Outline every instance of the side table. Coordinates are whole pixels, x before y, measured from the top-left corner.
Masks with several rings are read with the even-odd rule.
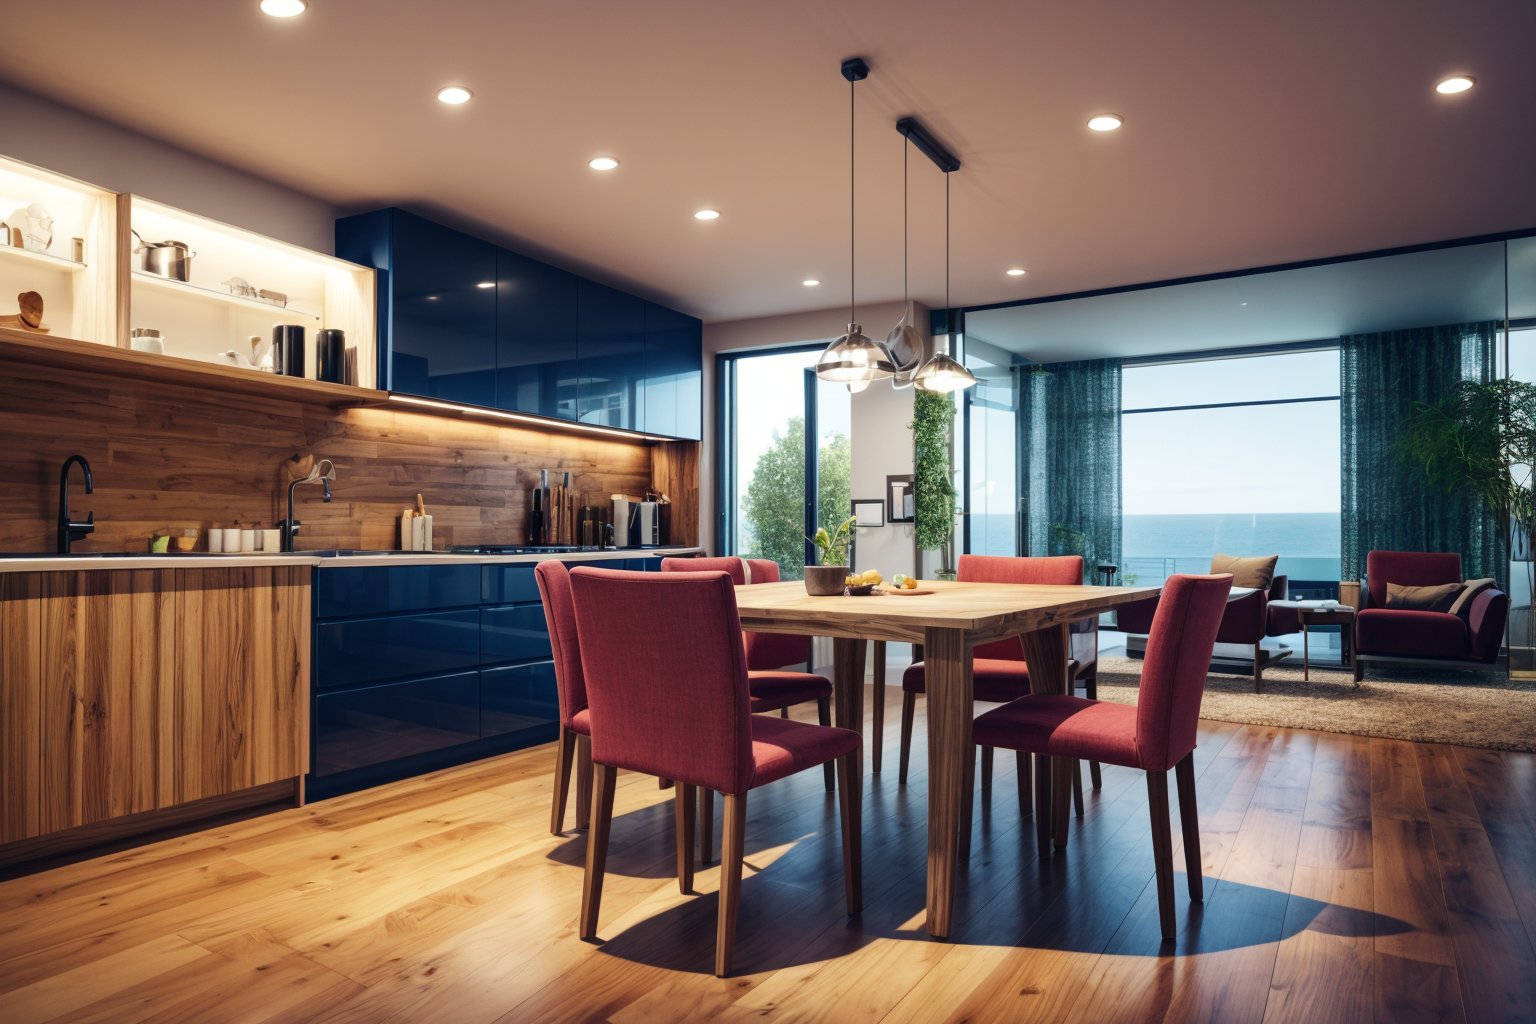
[[[1303,637],[1303,652],[1304,682],[1309,682],[1309,627],[1325,625],[1339,625],[1341,629],[1341,667],[1348,669],[1353,668],[1353,637],[1355,617],[1355,609],[1347,604],[1330,607],[1297,607],[1296,612]],[[1361,684],[1356,680],[1356,688]]]

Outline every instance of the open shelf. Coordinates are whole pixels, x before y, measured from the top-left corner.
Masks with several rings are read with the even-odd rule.
[[[79,273],[87,268],[88,264],[52,254],[17,247],[0,245],[0,259],[28,261],[36,262],[56,270],[71,273]]]
[[[323,319],[317,314],[309,313],[290,305],[284,306],[227,292],[134,270],[131,278],[136,282],[201,299],[211,299],[248,309],[257,310],[275,315],[302,318],[318,324]]]
[[[14,361],[82,373],[94,373],[122,379],[134,379],[221,391],[244,397],[296,402],[338,408],[383,403],[387,393],[367,388],[279,375],[243,368],[112,347],[53,335],[40,335],[9,328],[0,328],[0,363]]]

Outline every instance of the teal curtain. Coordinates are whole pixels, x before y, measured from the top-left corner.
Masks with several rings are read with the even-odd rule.
[[[1027,487],[1028,555],[1082,554],[1086,579],[1097,580],[1096,566],[1103,561],[1119,564],[1121,549],[1121,364],[1119,360],[1091,360],[1039,366],[1025,372],[1021,426]]]
[[[1358,580],[1364,572],[1366,555],[1371,550],[1460,552],[1466,579],[1490,577],[1507,581],[1507,535],[1492,515],[1471,501],[1426,490],[1420,476],[1391,451],[1405,421],[1418,404],[1441,401],[1459,379],[1488,381],[1495,372],[1498,323],[1484,322],[1438,326],[1341,337],[1340,341],[1341,489],[1341,579]]]

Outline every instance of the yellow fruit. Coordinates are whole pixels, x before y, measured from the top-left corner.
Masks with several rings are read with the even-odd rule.
[[[883,579],[881,573],[875,570],[868,570],[861,574],[862,583],[871,585],[880,583]]]
[[[917,588],[917,579],[909,577],[904,580],[903,585],[905,589],[914,590]]]
[[[861,576],[850,574],[845,577],[845,586],[857,586],[862,585]]]

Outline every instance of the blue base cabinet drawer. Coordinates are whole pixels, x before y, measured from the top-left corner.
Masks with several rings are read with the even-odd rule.
[[[489,604],[533,603],[541,600],[537,587],[533,564],[491,564],[482,567],[481,602]]]
[[[476,668],[480,663],[480,609],[472,608],[458,611],[344,620],[318,624],[316,635],[314,680],[317,690],[328,690],[363,683]]]
[[[438,750],[476,740],[480,737],[480,674],[473,671],[319,695],[316,701],[316,742],[312,772],[319,777]]]
[[[538,604],[519,605],[482,608],[480,622],[481,662],[488,665],[503,662],[520,662],[552,658],[552,648],[542,605]]]
[[[314,616],[321,619],[475,606],[480,603],[480,566],[472,565],[383,566],[348,568],[324,568],[317,571]]]
[[[532,664],[481,670],[481,737],[499,736],[558,723],[558,701],[553,661],[543,661]]]

